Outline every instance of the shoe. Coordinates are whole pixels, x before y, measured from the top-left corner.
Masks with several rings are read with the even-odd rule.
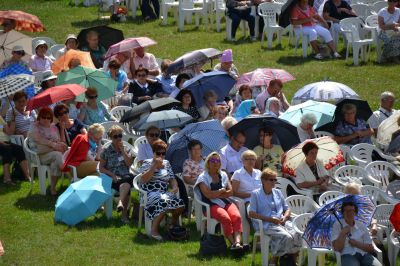
[[[319,54],[316,54],[314,58],[318,60],[322,60],[323,58],[322,54],[318,53]]]
[[[244,249],[243,248],[240,244],[241,243],[234,243],[236,244],[232,244],[230,248],[232,250]]]
[[[158,241],[163,241],[163,237],[161,235],[151,234],[151,238]]]
[[[123,203],[119,202],[117,208],[117,212],[122,212],[123,208],[122,204]]]
[[[231,42],[236,42],[237,41],[236,38],[231,38]]]
[[[246,252],[250,251],[250,247],[249,244],[243,244],[242,247],[243,247],[243,251]]]
[[[5,180],[2,182],[6,185],[15,185],[15,184],[11,179],[9,180]]]
[[[337,59],[340,58],[341,58],[341,56],[338,52],[334,52],[333,57]]]
[[[257,37],[256,36],[252,36],[251,38],[250,36],[250,39],[253,43],[253,41],[257,41]]]
[[[122,223],[125,224],[129,224],[130,222],[128,218],[124,217],[122,217],[121,220]]]

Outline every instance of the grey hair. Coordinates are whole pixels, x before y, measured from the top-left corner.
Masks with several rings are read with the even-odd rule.
[[[342,114],[344,114],[349,111],[357,111],[357,109],[356,105],[349,103],[343,105],[341,110]]]
[[[248,150],[244,151],[241,155],[241,159],[243,162],[245,157],[250,157],[257,158],[257,154],[252,150]]]
[[[89,125],[88,131],[91,135],[95,135],[99,134],[103,135],[105,130],[103,126],[102,125],[98,123],[95,123],[90,126]]]
[[[300,121],[301,119],[301,125],[309,124],[314,125],[317,123],[317,116],[316,118],[315,114],[311,113],[306,113],[302,115]]]
[[[228,130],[230,127],[234,126],[237,122],[237,121],[234,117],[230,116],[228,116],[222,120],[221,123],[222,127],[226,130]]]
[[[389,98],[395,98],[395,96],[392,92],[388,91],[386,91],[382,93],[380,97],[381,101],[382,100]]]
[[[271,97],[267,99],[265,106],[265,110],[268,110],[269,112],[271,104],[274,102],[278,103],[280,107],[280,100],[276,97]]]
[[[356,195],[362,194],[361,193],[361,189],[360,185],[354,182],[350,182],[345,185],[344,190],[343,190],[345,194]]]

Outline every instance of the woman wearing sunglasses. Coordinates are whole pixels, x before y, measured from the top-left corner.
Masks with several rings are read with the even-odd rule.
[[[235,204],[232,203],[227,199],[233,195],[233,191],[227,175],[224,171],[221,171],[221,157],[217,152],[213,152],[208,155],[205,161],[205,171],[199,176],[195,185],[195,189],[199,189],[202,197],[202,201],[209,204],[210,206],[211,217],[215,219],[222,224],[222,228],[225,236],[231,243],[231,249],[242,249],[241,241],[242,225],[241,217],[238,209]]]
[[[146,140],[138,144],[138,149],[137,160],[140,166],[142,164],[144,160],[153,158],[153,153],[152,146],[154,142],[160,139],[160,129],[155,126],[151,126],[147,128],[145,132],[145,136]]]
[[[101,123],[109,121],[116,121],[116,119],[110,114],[105,105],[101,102],[97,100],[98,96],[97,89],[93,87],[88,87],[85,93],[85,96],[88,102],[82,106],[78,119],[86,125],[91,125],[95,123]]]
[[[11,58],[4,61],[2,65],[0,66],[0,70],[3,69],[4,69],[11,65],[15,64],[19,64],[26,68],[26,69],[30,69],[29,68],[28,64],[24,61],[21,59],[25,56],[25,52],[23,47],[19,45],[15,45],[12,49],[11,55],[12,54]]]
[[[55,106],[54,110],[54,114],[56,118],[57,118],[59,122],[56,125],[59,130],[61,140],[69,146],[71,146],[72,142],[78,134],[86,134],[86,130],[84,126],[80,120],[76,119],[70,119],[69,114],[69,109],[67,105],[65,104],[59,104]]]
[[[179,221],[179,216],[184,212],[184,201],[177,196],[178,190],[178,184],[175,178],[169,161],[164,160],[167,148],[167,144],[159,139],[152,143],[153,157],[154,158],[145,160],[144,161],[139,171],[142,175],[141,180],[141,186],[143,190],[147,191],[147,204],[145,207],[147,217],[152,221],[151,230],[151,237],[156,240],[162,241],[163,239],[159,232],[159,226],[167,211],[172,211],[172,226],[177,226]],[[168,192],[168,186],[172,189]]]
[[[42,164],[49,165],[51,173],[50,191],[52,195],[56,195],[56,184],[58,179],[61,175],[60,167],[62,166],[62,158],[63,154],[67,149],[67,145],[61,141],[58,129],[53,123],[52,125],[53,118],[53,114],[52,110],[48,107],[44,107],[40,109],[38,116],[37,121],[33,123],[29,131],[28,136],[29,140],[31,141],[30,145],[33,150],[36,151]]]
[[[253,225],[256,231],[261,230],[271,238],[270,242],[272,255],[273,255],[270,265],[276,265],[278,257],[279,257],[289,254],[293,256],[293,261],[296,261],[296,257],[298,252],[302,246],[301,236],[295,232],[290,221],[290,217],[291,211],[285,201],[285,198],[280,190],[275,188],[275,185],[277,181],[277,174],[272,170],[267,168],[262,171],[261,177],[262,187],[256,190],[251,193],[249,217],[255,219],[263,220],[263,228],[259,228],[259,224],[254,221]]]
[[[111,145],[104,149],[100,156],[100,172],[112,177],[112,188],[119,192],[120,198],[117,208],[118,212],[122,212],[121,222],[125,223],[129,223],[129,217],[128,213],[129,207],[129,199],[130,191],[134,177],[130,172],[130,167],[133,162],[132,150],[124,146],[122,139],[123,133],[123,129],[117,125],[113,125],[107,133],[111,140],[112,140]]]

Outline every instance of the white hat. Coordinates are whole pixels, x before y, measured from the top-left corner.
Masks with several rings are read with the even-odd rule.
[[[57,79],[57,76],[52,73],[54,72],[50,71],[47,71],[43,73],[42,78],[42,82],[54,79]]]
[[[66,38],[65,42],[66,44],[69,39],[73,39],[77,41],[75,42],[78,42],[77,36],[73,34],[69,34]]]
[[[12,48],[12,52],[23,51],[24,51],[24,48],[20,45],[16,45]]]
[[[45,45],[47,48],[48,50],[48,45],[47,44],[44,40],[41,40],[37,41],[35,45],[35,49],[34,49],[36,52],[37,47],[41,45]]]

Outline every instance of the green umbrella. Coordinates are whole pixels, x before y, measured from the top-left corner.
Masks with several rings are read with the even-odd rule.
[[[97,100],[99,101],[107,99],[113,97],[118,83],[103,72],[99,70],[85,67],[79,66],[68,71],[60,73],[57,80],[56,85],[71,84],[78,84],[86,88],[93,87],[97,89],[98,96]],[[81,102],[86,101],[84,94],[82,94],[78,96],[77,95],[76,100]]]

